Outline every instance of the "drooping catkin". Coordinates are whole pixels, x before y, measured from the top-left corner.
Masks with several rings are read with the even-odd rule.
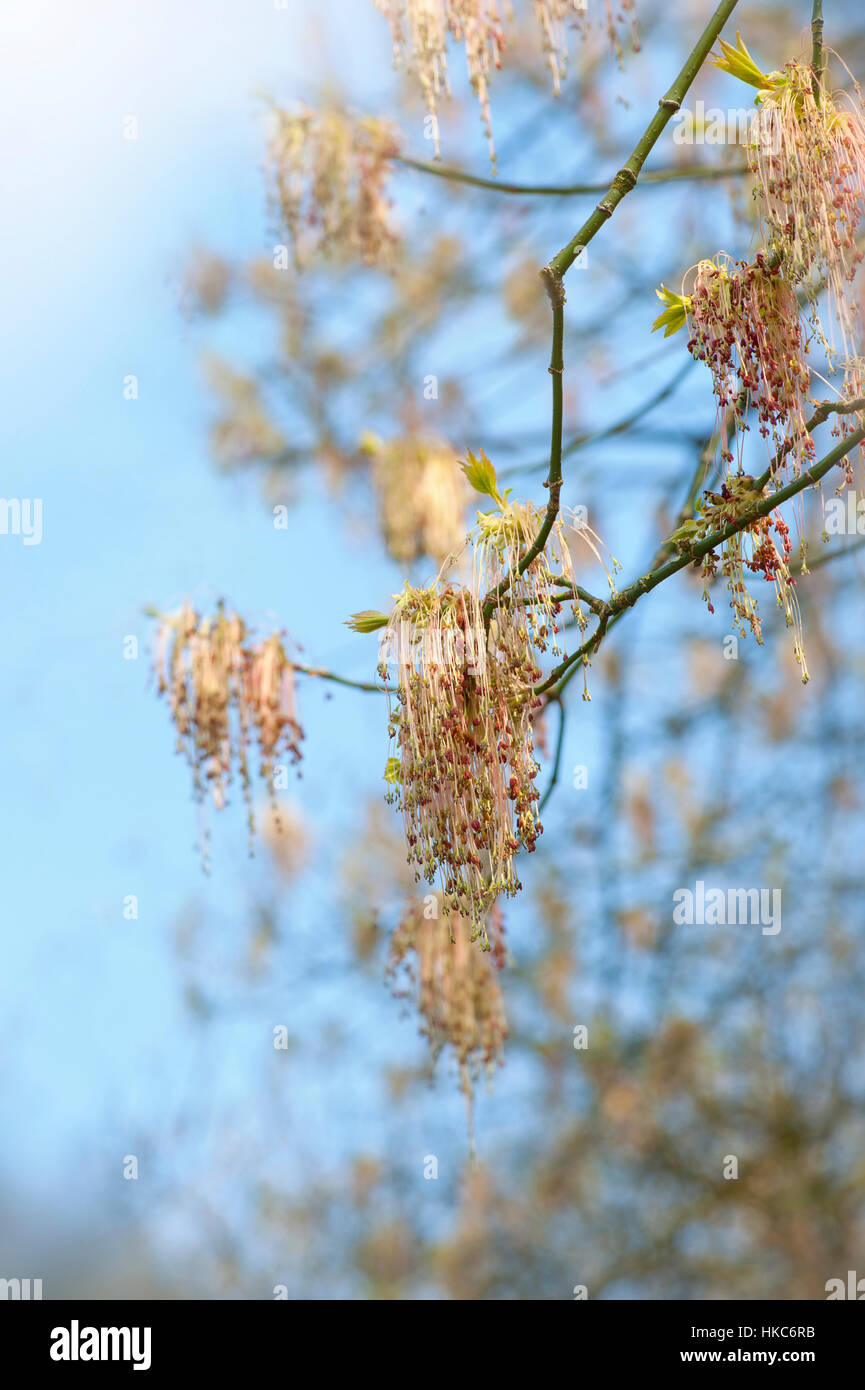
[[[514,895],[521,887],[513,862],[520,847],[531,853],[542,830],[537,811],[537,762],[533,749],[532,716],[537,703],[532,686],[541,676],[523,629],[503,619],[492,643],[486,631],[479,601],[470,588],[439,582],[418,590],[408,585],[398,597],[382,641],[380,671],[394,666],[398,701],[391,709],[389,730],[394,750],[387,767],[388,797],[403,813],[408,857],[420,878],[441,883],[445,910],[470,917],[483,942],[487,910],[499,895]]]
[[[177,734],[177,750],[185,755],[192,772],[194,798],[202,804],[209,798],[218,810],[226,806],[230,785],[239,775],[252,837],[254,826],[252,810],[252,783],[255,776],[261,776],[274,800],[275,761],[282,755],[292,764],[300,763],[303,732],[297,717],[293,667],[286,653],[283,637],[276,633],[259,643],[252,640],[241,618],[220,604],[214,618],[200,615],[186,603],[177,612],[160,615],[152,655],[158,693],[166,697]],[[258,766],[250,766],[250,749],[255,746],[259,759]],[[207,828],[202,833],[204,859],[207,863]]]
[[[302,106],[292,111],[274,106],[267,162],[270,203],[291,237],[296,264],[302,268],[318,257],[347,261],[359,261],[368,266],[390,266],[400,239],[392,222],[387,186],[392,160],[397,151],[397,137],[391,125],[371,117],[354,119],[339,110],[314,111]]]
[[[483,953],[472,939],[472,923],[459,915],[439,916],[437,900],[432,899],[429,910],[421,903],[408,908],[391,939],[387,971],[395,996],[412,998],[420,1018],[420,1031],[429,1043],[434,1061],[445,1048],[450,1050],[456,1062],[467,1102],[471,1105],[473,1083],[484,1070],[489,1074],[502,1063],[508,1029],[498,974],[504,963],[504,938],[500,909],[492,908],[489,931],[494,949]]]

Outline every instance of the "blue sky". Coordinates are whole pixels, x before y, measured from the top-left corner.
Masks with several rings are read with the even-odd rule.
[[[300,505],[304,521],[290,536],[274,530],[255,488],[220,481],[205,452],[206,409],[198,358],[178,309],[178,274],[190,243],[202,240],[236,251],[257,251],[265,232],[259,91],[301,85],[305,63],[295,16],[264,5],[84,4],[12,4],[4,8],[3,163],[16,214],[2,228],[4,496],[43,499],[44,535],[37,547],[3,536],[0,559],[7,598],[3,823],[4,939],[0,1006],[6,1021],[4,1087],[12,1118],[2,1157],[16,1183],[41,1192],[87,1186],[94,1172],[70,1172],[70,1149],[93,1133],[122,1096],[130,1124],[146,1117],[154,1079],[177,1044],[181,1006],[167,946],[174,919],[187,900],[211,900],[244,918],[248,896],[240,819],[216,836],[224,866],[219,883],[204,882],[193,846],[195,825],[185,769],[173,755],[167,716],[148,686],[144,605],[192,597],[204,606],[222,592],[245,614],[276,612],[320,662],[357,663],[360,654],[340,624],[346,610],[339,598],[297,588],[333,528],[312,497]],[[328,711],[317,688],[304,702],[310,740],[318,736],[317,809],[345,815],[344,797],[329,794],[345,777],[326,732]],[[361,743],[358,703],[338,694],[341,733]],[[142,642],[139,661],[123,660],[123,641],[131,633]],[[125,895],[139,897],[139,921],[123,920]],[[138,400],[123,399],[127,374],[138,377]],[[123,139],[124,119],[138,118],[138,140]],[[354,6],[330,5],[334,21]]]

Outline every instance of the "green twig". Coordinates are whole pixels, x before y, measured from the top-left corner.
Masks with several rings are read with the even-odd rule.
[[[675,112],[679,110],[683,100],[726,22],[739,0],[722,0],[669,90],[659,101],[658,109],[628,160],[616,175],[599,204],[577,233],[549,264],[549,271],[561,278],[573,262],[611,216],[622,199],[635,187],[646,159]]]
[[[547,285],[553,312],[553,336],[549,369],[552,380],[552,420],[549,470],[545,486],[549,491],[548,505],[536,538],[520,560],[516,568],[516,577],[520,576],[543,551],[558,514],[562,475],[563,390],[564,289],[561,278],[548,280]],[[497,603],[510,587],[512,576],[508,575],[487,595],[483,605],[484,622],[488,624]]]
[[[660,99],[657,111],[627,162],[617,174],[593,213],[577,234],[541,272],[553,312],[551,360],[549,370],[553,377],[553,422],[549,472],[545,485],[549,491],[548,505],[536,539],[519,562],[516,572],[520,576],[543,550],[558,515],[562,478],[562,399],[564,312],[564,276],[578,255],[612,214],[619,202],[636,184],[646,159],[693,82],[720,32],[739,0],[722,0],[667,94]],[[486,598],[483,605],[484,622],[488,624],[497,601],[510,585],[511,576],[507,576]]]
[[[357,681],[342,677],[328,670],[293,664],[293,671],[312,677],[327,680],[351,688],[366,692],[384,693],[386,686]]]
[[[824,65],[822,0],[813,0],[811,29],[812,39],[812,89],[815,101],[819,107],[821,99],[822,83]]]
[[[537,695],[553,690],[552,698],[560,696],[579,663],[584,663],[597,649],[608,626],[618,619],[644,595],[687,566],[695,564],[731,537],[769,514],[785,502],[819,481],[855,447],[865,439],[865,427],[860,427],[848,435],[823,459],[779,489],[750,507],[740,516],[683,549],[681,554],[639,578],[610,600],[595,632],[586,643],[558,666],[544,682],[535,687]]]
[[[810,433],[826,421],[831,414],[844,415],[865,411],[865,397],[858,397],[848,401],[826,401],[818,403],[817,408],[812,416],[805,423],[803,432],[785,441],[774,457],[769,466],[756,482],[760,489],[764,488],[780,467],[786,457],[794,446],[802,437],[804,433]]]

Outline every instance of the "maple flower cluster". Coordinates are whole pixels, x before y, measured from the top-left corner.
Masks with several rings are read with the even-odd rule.
[[[424,588],[404,587],[389,618],[382,646],[381,674],[386,675],[388,657],[396,668],[398,707],[391,708],[389,731],[395,747],[387,765],[388,797],[403,813],[408,859],[430,884],[441,878],[445,910],[471,917],[483,945],[487,944],[485,917],[497,896],[517,894],[521,886],[513,861],[520,847],[532,852],[541,833],[535,781],[539,767],[533,748],[532,714],[542,704],[532,691],[541,674],[520,624],[501,622],[490,652],[480,601],[469,587],[438,581]]]
[[[276,633],[257,643],[251,640],[242,619],[219,604],[215,617],[201,616],[187,603],[174,613],[160,615],[154,644],[153,665],[159,695],[166,696],[177,735],[177,750],[184,754],[191,768],[195,800],[204,802],[208,794],[217,810],[225,806],[231,782],[238,774],[247,808],[250,834],[255,830],[252,808],[252,779],[256,772],[267,785],[273,800],[275,763],[282,756],[294,764],[300,763],[303,732],[297,718],[293,667],[286,654],[282,636]],[[254,741],[258,755],[258,768],[250,767],[250,749]]]
[[[564,524],[558,516],[551,527],[544,550],[528,558],[543,521],[543,511],[499,493],[495,472],[487,457],[470,455],[463,468],[470,485],[496,502],[494,510],[478,513],[478,524],[469,537],[475,558],[470,585],[439,579],[419,588],[407,583],[388,615],[371,611],[354,615],[348,625],[360,633],[382,629],[379,674],[385,682],[394,668],[396,702],[390,706],[389,734],[394,746],[386,768],[387,798],[402,811],[408,855],[418,878],[441,883],[444,911],[470,918],[483,948],[489,945],[485,920],[497,898],[516,894],[521,886],[513,861],[521,849],[532,853],[541,832],[533,721],[543,702],[534,690],[541,678],[540,653],[565,654],[560,615],[566,603],[582,627],[588,620],[577,595]],[[597,556],[597,540],[587,526],[578,532]]]
[[[865,193],[865,125],[860,111],[853,104],[839,109],[828,94],[822,95],[819,106],[813,93],[811,68],[802,63],[790,62],[782,74],[770,74],[771,85],[760,93],[749,144],[749,165],[755,176],[757,204],[766,243],[782,253],[787,278],[810,287],[812,273],[825,282],[831,314],[828,344],[833,356],[839,348],[845,358],[854,351],[856,310],[849,289],[863,254],[856,248],[856,236],[862,216]],[[837,325],[840,340],[836,343],[831,321]]]
[[[388,19],[393,39],[395,61],[407,52],[411,68],[419,81],[428,112],[435,119],[439,99],[447,90],[447,45],[449,36],[465,47],[470,83],[479,103],[483,122],[489,141],[491,158],[495,158],[491,127],[489,83],[492,71],[500,66],[506,40],[498,0],[375,0],[376,6]],[[436,123],[435,153],[440,155]]]
[[[504,963],[504,939],[500,913],[494,909],[490,926],[494,944],[490,953],[479,952],[472,942],[471,922],[460,916],[427,915],[427,907],[419,903],[408,910],[391,938],[387,970],[396,998],[413,997],[420,1015],[422,1035],[428,1040],[435,1061],[445,1047],[450,1048],[458,1066],[463,1092],[471,1105],[473,1080],[483,1071],[490,1073],[503,1062],[503,1050],[508,1031],[498,974]],[[428,907],[438,909],[434,899]]]
[[[464,543],[465,519],[469,493],[464,476],[455,466],[455,454],[438,440],[409,437],[383,441],[373,434],[366,434],[361,442],[362,450],[371,457],[372,482],[378,502],[380,528],[389,554],[405,566],[426,556],[440,565]]]
[[[417,77],[428,113],[433,119],[436,159],[440,154],[437,121],[438,103],[448,92],[447,41],[464,45],[470,84],[478,101],[493,165],[496,158],[491,126],[490,83],[494,71],[500,67],[508,40],[505,23],[513,19],[513,7],[506,0],[420,0],[375,0],[375,5],[388,19],[393,41],[395,63],[402,63]],[[566,72],[568,27],[584,27],[587,16],[587,0],[532,0],[532,12],[540,30],[543,48],[551,73],[554,91],[557,96]],[[607,29],[613,49],[622,54],[611,0],[605,0]],[[624,0],[619,7],[623,12],[633,12],[633,0]]]
[[[801,615],[789,564],[794,549],[788,527],[779,511],[758,516],[721,543],[719,556],[714,549],[703,558],[704,598],[710,612],[714,612],[707,585],[719,575],[726,580],[736,629],[743,638],[750,631],[762,644],[762,629],[758,606],[745,584],[745,572],[762,575],[775,589],[778,605],[783,611],[787,627],[793,630],[793,652],[801,671],[803,685],[809,681],[809,675],[805,658]],[[700,516],[684,523],[670,538],[680,547],[698,541],[740,519],[767,493],[751,475],[728,472],[719,492],[707,490],[702,495]]]
[[[710,368],[719,409],[720,438],[727,439],[731,424],[741,440],[750,408],[756,411],[760,433],[769,443],[773,454],[782,449],[785,458],[792,458],[795,464],[814,458],[814,445],[805,428],[809,381],[807,347],[795,294],[777,266],[758,256],[754,263],[734,262],[724,255],[698,263],[691,292],[682,297],[682,313],[689,329],[688,351]],[[726,463],[734,458],[729,448],[723,448]]]
[[[530,561],[526,561],[544,522],[545,510],[530,501],[513,502],[510,488],[500,494],[492,464],[482,451],[479,459],[469,452],[464,471],[476,490],[493,498],[495,508],[477,514],[477,523],[470,536],[474,558],[473,584],[476,592],[493,594],[496,624],[521,627],[524,639],[536,651],[562,657],[565,653],[560,615],[566,601],[581,631],[587,626],[588,617],[580,602],[567,535],[568,528],[577,535],[605,570],[612,591],[614,578],[605,561],[601,541],[583,518],[573,514],[570,526],[561,512],[557,513],[542,548]],[[613,571],[619,567],[612,561]]]
[[[713,63],[757,90],[756,109],[747,147],[749,166],[755,177],[755,198],[763,236],[772,253],[780,258],[787,280],[801,286],[813,305],[825,286],[830,314],[828,335],[813,310],[831,361],[838,357],[849,358],[858,352],[857,311],[850,286],[862,257],[855,243],[865,204],[865,124],[859,97],[836,96],[817,83],[812,66],[794,59],[782,71],[761,72],[738,33],[736,46],[720,40],[721,53]]]
[[[312,111],[304,106],[292,111],[274,106],[267,162],[271,203],[290,234],[297,266],[307,265],[314,255],[361,261],[367,265],[386,265],[392,260],[399,238],[391,223],[386,185],[398,141],[391,125],[371,117],[353,119],[336,110]]]
[[[687,324],[689,352],[710,367],[718,407],[721,460],[726,476],[719,493],[704,491],[699,519],[687,522],[670,538],[677,544],[701,539],[731,522],[764,493],[753,489],[754,480],[741,469],[741,452],[750,408],[755,408],[761,435],[769,442],[773,478],[790,459],[796,473],[814,459],[814,444],[805,424],[810,375],[805,360],[807,350],[796,296],[777,265],[759,256],[752,265],[723,256],[699,262],[691,294],[677,296],[662,286],[659,295],[667,306],[653,327],[665,327],[665,337]],[[794,655],[807,682],[800,612],[789,567],[792,545],[786,523],[778,513],[760,518],[723,541],[719,557],[713,550],[704,557],[702,570],[705,584],[720,574],[727,582],[736,628],[743,637],[749,631],[762,643],[760,612],[745,583],[745,572],[760,573],[775,587],[778,604],[794,634]],[[727,441],[733,431],[738,439],[739,472],[726,471],[735,459]],[[703,588],[710,612],[714,609]]]
[[[761,233],[767,247],[750,263],[733,261],[726,254],[698,263],[690,292],[675,293],[662,285],[657,293],[665,307],[652,326],[668,335],[687,325],[689,352],[709,366],[719,410],[721,461],[727,474],[720,493],[704,492],[700,519],[684,523],[671,539],[681,546],[735,520],[738,508],[755,502],[751,479],[742,471],[741,448],[752,408],[770,451],[770,485],[789,459],[797,475],[816,455],[805,423],[811,375],[806,360],[809,344],[799,309],[797,290],[810,306],[810,323],[826,350],[830,371],[835,371],[840,349],[844,372],[842,400],[855,403],[865,383],[865,363],[858,353],[858,313],[850,286],[862,256],[855,244],[865,202],[865,125],[858,100],[842,104],[823,88],[822,75],[804,62],[792,61],[781,71],[762,73],[738,33],[736,46],[722,40],[713,64],[758,90],[747,146]],[[757,605],[747,591],[744,572],[761,573],[774,586],[788,625],[794,629],[794,652],[807,681],[799,610],[788,565],[792,549],[787,524],[778,516],[759,517],[722,543],[720,558],[711,551],[702,564],[706,579],[719,572],[727,579],[737,630],[761,636]],[[854,429],[863,417],[852,410],[833,427],[839,435]],[[831,321],[828,336],[817,311],[817,300],[825,287]],[[739,472],[734,475],[725,468],[735,460],[727,441],[734,432],[739,446]]]
[[[788,526],[781,515],[776,512],[757,519],[724,541],[719,560],[712,551],[704,559],[703,574],[706,580],[718,570],[727,581],[735,623],[742,636],[750,629],[758,642],[762,642],[761,624],[757,607],[745,584],[744,571],[763,575],[766,581],[774,585],[778,604],[783,610],[787,627],[793,630],[793,652],[800,669],[803,684],[810,680],[804,653],[801,615],[789,569],[789,562],[793,548]],[[715,530],[740,516],[743,508],[754,501],[753,479],[746,475],[728,475],[720,493],[704,493],[702,524],[703,530]]]

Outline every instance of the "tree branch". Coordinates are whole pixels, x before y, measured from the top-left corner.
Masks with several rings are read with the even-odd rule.
[[[784,486],[747,509],[741,516],[684,549],[682,554],[635,580],[605,605],[605,613],[592,637],[556,668],[545,681],[534,688],[537,695],[552,690],[551,699],[559,697],[573,674],[578,662],[582,662],[596,651],[610,623],[616,621],[644,595],[684,568],[700,560],[731,537],[772,512],[785,502],[819,481],[855,447],[865,439],[865,427],[859,427],[844,439],[822,460]]]
[[[812,89],[815,101],[819,107],[821,99],[822,81],[824,65],[822,0],[813,0],[811,29],[812,37]]]
[[[544,518],[535,540],[517,564],[516,575],[522,575],[529,566],[543,551],[558,514],[562,477],[563,390],[563,350],[565,294],[561,278],[546,282],[553,310],[553,335],[550,364],[548,370],[552,378],[552,421],[549,471],[545,485],[549,490],[549,500]],[[497,602],[508,591],[512,576],[506,576],[485,598],[483,606],[484,622],[488,624]]]
[[[545,485],[549,490],[549,499],[545,515],[536,539],[519,562],[516,573],[520,576],[543,550],[558,515],[562,478],[562,398],[564,311],[565,296],[563,279],[575,259],[614,211],[619,202],[637,183],[643,164],[691,85],[738,0],[722,0],[667,94],[659,100],[658,109],[627,162],[617,174],[600,203],[572,241],[540,272],[552,307],[553,317],[553,339],[549,370],[553,377],[553,422],[549,472]],[[489,623],[495,604],[510,585],[511,577],[507,576],[484,600],[483,611],[485,625]]]
[[[453,182],[510,195],[564,197],[599,194],[607,191],[609,184],[605,182],[562,185],[527,184],[501,181],[472,174],[464,170],[399,155],[393,157],[393,162],[426,174]],[[643,175],[641,182],[647,185],[658,185],[676,181],[695,180],[715,180],[748,174],[748,165],[720,168],[716,166],[692,166],[651,171]]]
[[[636,185],[644,163],[672,116],[679,108],[738,0],[722,0],[666,95],[659,100],[658,109],[630,157],[609,186],[604,197],[577,233],[550,263],[548,270],[561,279],[576,258],[611,216],[620,202]]]
[[[811,433],[832,414],[845,415],[865,411],[865,397],[857,397],[850,401],[825,401],[819,403],[813,415],[805,423],[803,433]],[[761,488],[766,486],[796,443],[803,437],[801,433],[786,441],[777,452],[769,466],[757,481]]]
[[[383,685],[378,685],[371,683],[357,681],[342,677],[328,670],[300,665],[292,663],[292,669],[296,672],[312,677],[327,680],[351,688],[366,692],[383,693],[387,688]]]

